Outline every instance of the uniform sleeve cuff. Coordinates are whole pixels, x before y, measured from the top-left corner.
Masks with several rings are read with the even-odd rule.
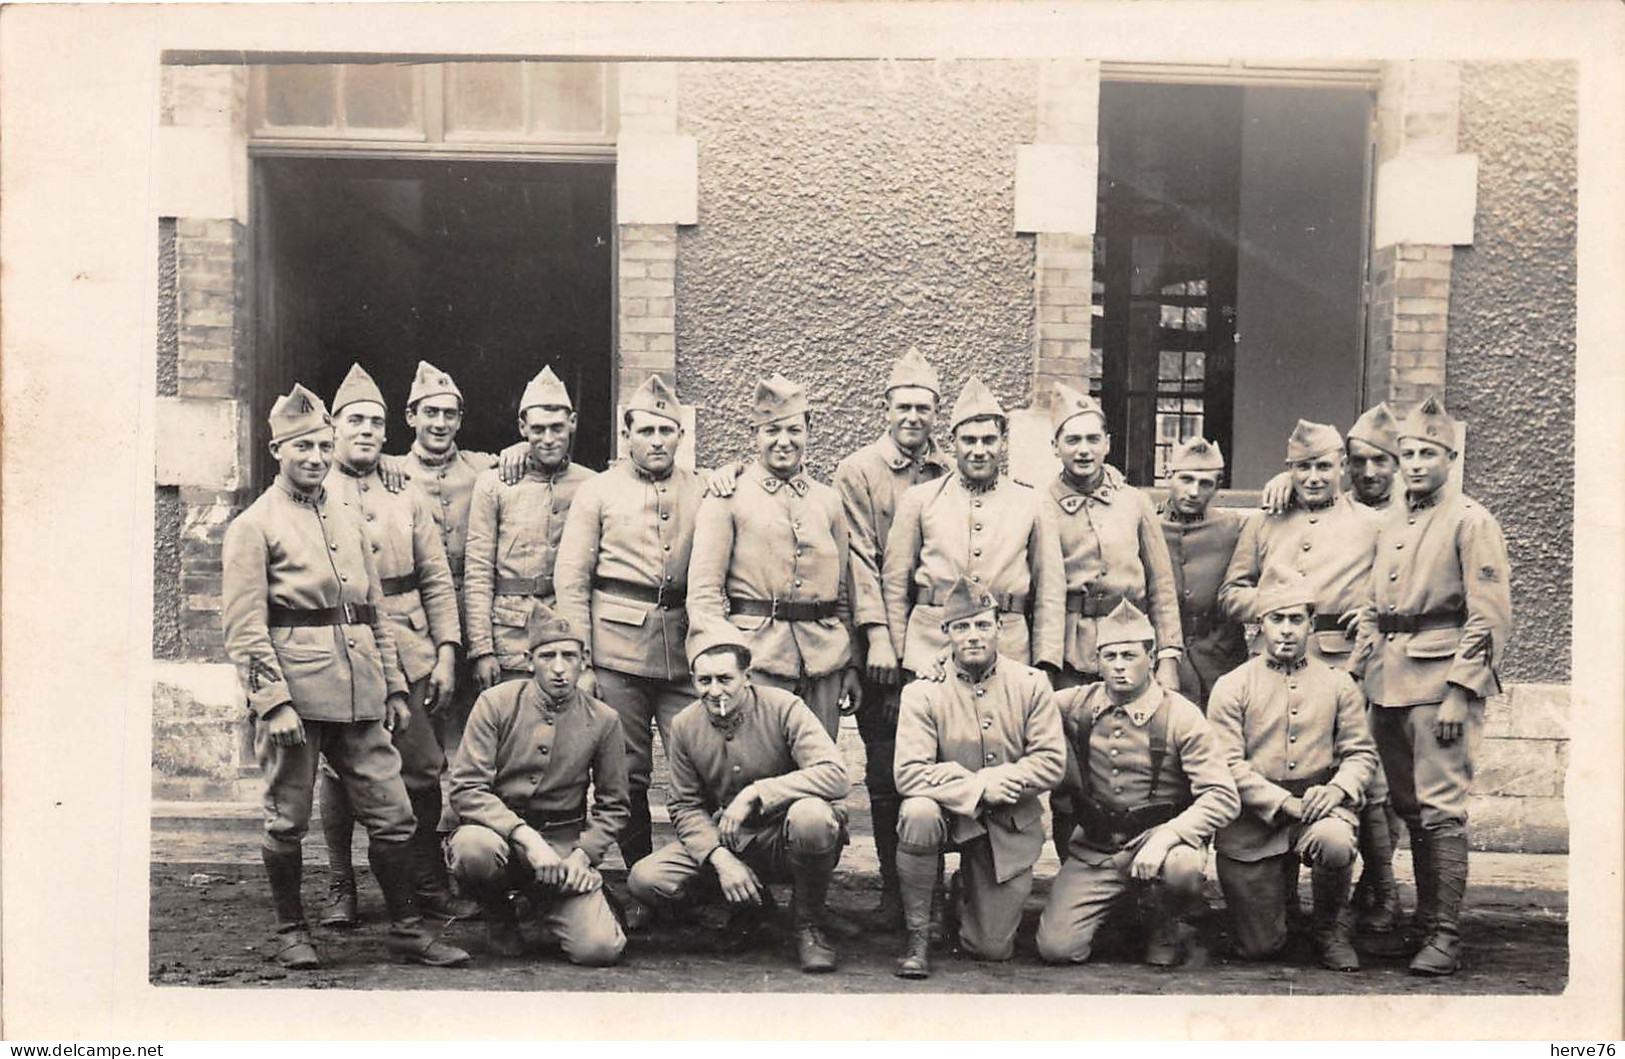
[[[1161,661],[1167,659],[1178,659],[1182,657],[1184,653],[1184,648],[1175,646],[1161,647],[1157,653],[1157,661]]]
[[[291,694],[284,683],[279,682],[256,694],[251,694],[248,699],[248,706],[257,717],[263,718],[280,706],[292,703]]]

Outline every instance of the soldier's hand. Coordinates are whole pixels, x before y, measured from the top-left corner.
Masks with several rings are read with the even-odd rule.
[[[759,905],[761,901],[761,885],[754,872],[730,850],[720,847],[713,853],[710,861],[716,873],[720,889],[728,903],[736,905],[745,904]]]
[[[578,847],[561,861],[562,881],[560,885],[566,892],[579,895],[594,892],[601,884],[601,876],[591,865],[585,852]]]
[[[583,666],[582,674],[577,681],[577,688],[584,693],[593,697],[598,697],[598,683],[594,669],[590,666],[590,659],[588,659],[589,664]]]
[[[1159,827],[1153,831],[1142,845],[1130,864],[1130,873],[1133,878],[1147,881],[1156,879],[1169,852],[1178,841],[1177,837],[1165,828]]]
[[[481,691],[488,690],[500,682],[501,667],[494,655],[485,655],[475,660],[473,664],[473,674],[476,685]]]
[[[444,646],[438,654],[437,661],[431,672],[426,706],[430,713],[436,713],[450,704],[454,698],[456,685],[455,669],[455,654],[449,646]]]
[[[1178,658],[1168,657],[1160,660],[1156,663],[1155,678],[1157,683],[1163,688],[1178,692],[1180,685]]]
[[[1463,737],[1464,729],[1468,714],[1468,696],[1466,690],[1451,683],[1437,715],[1435,734],[1436,741],[1442,746],[1450,746]]]
[[[541,835],[528,825],[515,832],[514,839],[539,882],[554,886],[560,885],[563,878],[563,862],[557,853]]]
[[[703,473],[705,486],[704,495],[722,498],[731,497],[735,490],[737,478],[743,468],[737,461]]]
[[[857,669],[849,668],[843,671],[841,689],[842,704],[839,711],[841,715],[848,715],[855,714],[861,707],[863,703],[863,695],[860,678]]]
[[[1261,492],[1260,501],[1260,508],[1267,514],[1273,515],[1283,513],[1290,502],[1293,494],[1292,481],[1290,473],[1283,471],[1274,476],[1265,486]]]
[[[1279,808],[1279,813],[1294,820],[1303,820],[1305,811],[1305,805],[1302,799],[1289,795]]]
[[[408,728],[411,718],[410,707],[407,695],[400,693],[396,693],[388,696],[386,700],[385,729],[391,732],[404,732]]]
[[[283,703],[265,715],[262,722],[266,724],[268,737],[275,746],[290,747],[304,745],[306,738],[301,719],[291,703]]]
[[[403,491],[410,480],[406,458],[402,456],[381,455],[377,465],[380,478],[386,490],[392,493],[399,493]]]
[[[982,799],[985,803],[992,806],[1012,805],[1024,794],[1025,786],[1020,780],[1007,774],[1001,774],[989,778],[985,781]]]
[[[741,790],[725,809],[718,823],[719,834],[723,843],[730,851],[739,847],[743,828],[761,802],[760,796],[753,783]]]
[[[872,684],[885,687],[896,686],[899,679],[899,661],[890,639],[889,631],[883,626],[871,626],[868,631],[868,647],[866,661],[867,677]]]
[[[1344,791],[1333,785],[1328,784],[1310,788],[1305,793],[1302,800],[1302,812],[1301,819],[1306,823],[1312,823],[1324,817],[1341,804],[1344,798]]]
[[[524,477],[530,449],[528,442],[519,441],[503,449],[498,455],[498,476],[505,485],[514,485]]]

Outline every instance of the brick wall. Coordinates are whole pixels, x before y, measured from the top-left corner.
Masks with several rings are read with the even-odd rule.
[[[618,312],[618,385],[623,399],[657,371],[672,383],[676,374],[675,284],[678,228],[675,224],[620,224],[618,237],[619,245],[617,280]],[[618,67],[619,128],[622,132],[672,134],[678,130],[677,75],[671,64],[629,63]]]
[[[1093,234],[1041,233],[1036,236],[1036,283],[1037,321],[1032,391],[1035,403],[1047,408],[1057,380],[1078,389],[1087,391],[1092,341]],[[1036,143],[1095,147],[1098,141],[1100,67],[1097,61],[1059,60],[1039,64]]]

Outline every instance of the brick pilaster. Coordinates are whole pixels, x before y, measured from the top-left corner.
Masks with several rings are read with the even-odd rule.
[[[674,224],[620,224],[618,239],[618,350],[617,377],[620,395],[628,394],[656,372],[676,385],[675,314],[675,278],[678,226]],[[677,71],[670,63],[628,63],[618,66],[619,128],[621,132],[675,134],[677,130]]]
[[[1087,392],[1089,385],[1092,339],[1093,234],[1040,232],[1036,237],[1036,303],[1038,316],[1031,387],[1035,405],[1047,407],[1057,380]],[[1098,61],[1056,60],[1039,64],[1037,143],[1094,148],[1098,142],[1100,71]]]

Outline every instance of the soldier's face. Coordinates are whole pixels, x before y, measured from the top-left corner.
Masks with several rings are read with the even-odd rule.
[[[584,658],[583,647],[574,641],[565,640],[541,645],[531,651],[533,678],[543,692],[555,701],[564,697],[576,684],[582,672]]]
[[[692,664],[692,677],[701,700],[708,712],[719,718],[725,718],[734,711],[749,682],[737,656],[731,650],[715,650],[699,656]]]
[[[1349,478],[1357,499],[1368,504],[1380,503],[1388,499],[1398,467],[1395,456],[1367,442],[1352,438],[1347,441]]]
[[[790,474],[800,469],[804,458],[807,434],[807,417],[803,414],[761,425],[756,428],[756,439],[758,451],[763,464],[771,471],[777,474]]]
[[[546,472],[559,468],[567,461],[577,421],[575,412],[556,408],[534,406],[524,409],[520,419],[521,436],[529,443],[531,459]]]
[[[1448,478],[1455,456],[1454,452],[1439,444],[1417,438],[1403,438],[1400,442],[1400,466],[1408,492],[1414,495],[1427,495],[1441,487]]]
[[[424,398],[408,411],[406,417],[408,424],[413,430],[417,444],[430,454],[442,454],[449,450],[460,428],[463,418],[461,402],[449,393]]]
[[[1216,493],[1218,485],[1218,476],[1216,472],[1182,470],[1174,472],[1168,481],[1170,507],[1185,517],[1200,517],[1204,515]]]
[[[1328,453],[1291,463],[1289,469],[1295,494],[1301,503],[1312,504],[1323,503],[1335,496],[1338,478],[1341,472],[1343,460],[1341,456]]]
[[[1141,693],[1149,683],[1152,665],[1150,652],[1145,644],[1137,642],[1119,642],[1099,647],[1098,656],[1101,675],[1109,693],[1123,701]]]
[[[339,411],[335,421],[336,457],[349,466],[364,470],[376,464],[386,437],[386,412],[382,405],[369,401],[349,402]]]
[[[297,488],[309,491],[321,486],[334,460],[334,435],[332,429],[323,429],[280,443],[273,442],[270,448],[271,454],[278,462],[281,475]]]
[[[1052,444],[1067,474],[1076,480],[1090,480],[1101,472],[1110,446],[1110,436],[1101,417],[1092,413],[1085,413],[1066,420],[1053,437]]]
[[[1311,630],[1309,609],[1305,604],[1270,612],[1262,617],[1260,626],[1266,650],[1272,658],[1279,662],[1288,663],[1294,662],[1303,657],[1307,648],[1307,637]]]
[[[928,442],[935,422],[936,410],[936,394],[922,387],[898,387],[887,394],[886,416],[888,432],[899,447],[906,451],[917,451]]]
[[[949,623],[946,630],[954,657],[960,665],[968,667],[982,667],[991,663],[996,653],[998,633],[997,612],[990,610]]]
[[[990,482],[997,476],[1006,445],[1006,438],[1002,422],[990,418],[966,421],[958,425],[954,433],[954,451],[959,472],[968,482]]]
[[[631,414],[630,425],[623,430],[628,453],[635,464],[646,472],[659,476],[668,473],[674,465],[676,450],[683,434],[680,426],[669,419],[644,411],[635,411]]]

